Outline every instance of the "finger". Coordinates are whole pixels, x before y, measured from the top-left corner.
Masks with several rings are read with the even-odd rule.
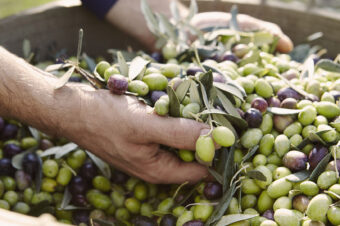
[[[147,138],[149,142],[161,144],[176,148],[182,149],[195,150],[195,145],[196,141],[200,135],[202,130],[210,128],[205,124],[197,122],[193,120],[181,118],[162,117],[155,115],[151,115],[149,120],[144,120],[148,125],[144,128],[148,128]]]
[[[148,167],[149,167],[148,172],[151,172],[150,178],[157,183],[173,183],[178,184],[186,182],[195,183],[204,178],[208,176],[208,172],[206,167],[197,163],[191,163],[183,162],[173,154],[167,151],[163,150],[159,150],[152,160]]]
[[[282,33],[277,36],[280,38],[276,49],[280,52],[284,53],[288,53],[288,52],[292,51],[293,47],[293,43],[291,39],[287,36],[284,34]]]

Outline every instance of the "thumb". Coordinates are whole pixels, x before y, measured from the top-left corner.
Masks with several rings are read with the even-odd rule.
[[[282,33],[277,36],[280,38],[276,49],[280,52],[284,53],[288,53],[288,52],[292,51],[293,47],[293,43],[291,39],[287,36],[284,34]]]

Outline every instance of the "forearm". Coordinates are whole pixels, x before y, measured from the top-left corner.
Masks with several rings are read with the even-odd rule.
[[[120,0],[110,9],[105,18],[111,23],[118,27],[122,30],[128,33],[144,44],[151,49],[154,46],[155,38],[148,28],[145,20],[143,15],[141,11],[141,0]],[[171,0],[147,0],[148,3],[153,11],[159,13],[163,14],[170,18],[171,16],[170,8],[170,4]],[[181,15],[186,16],[188,12],[185,6],[178,2],[179,10]]]
[[[59,132],[68,114],[74,114],[77,108],[77,101],[70,101],[77,98],[77,89],[71,88],[68,86],[62,88],[58,90],[54,90],[54,86],[53,84],[56,80],[56,78],[46,76],[21,59],[8,52],[4,48],[0,47],[0,102],[1,106],[0,111],[0,116],[7,118],[14,118],[38,128],[53,135],[58,135]]]

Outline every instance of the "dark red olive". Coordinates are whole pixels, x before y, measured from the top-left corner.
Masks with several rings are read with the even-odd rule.
[[[22,166],[24,171],[25,172],[33,177],[37,171],[39,167],[39,158],[37,154],[35,153],[27,153],[23,158],[22,162]]]
[[[85,194],[88,188],[88,184],[87,184],[86,180],[85,180],[80,176],[77,176],[73,177],[70,183],[69,188],[70,192],[72,195],[81,194]]]
[[[40,148],[41,150],[45,150],[50,148],[54,146],[54,145],[50,140],[46,139],[42,139],[40,142]]]
[[[152,219],[148,217],[144,216],[139,216],[135,217],[132,221],[133,225],[136,226],[157,226],[156,222]]]
[[[283,88],[278,91],[277,95],[280,101],[284,101],[282,100],[289,98],[293,98],[297,100],[299,100],[303,99],[303,96],[293,89],[289,87],[285,87],[287,88]]]
[[[159,52],[153,52],[151,55],[151,56],[154,60],[158,62],[162,62],[163,61],[163,57],[161,53]]]
[[[280,107],[281,102],[280,101],[278,98],[275,97],[271,97],[267,99],[268,106],[271,107]]]
[[[7,124],[7,126],[6,124],[2,131],[1,137],[3,140],[14,139],[16,136],[18,131],[18,127],[15,125],[11,124]]]
[[[187,69],[186,74],[188,75],[192,75],[193,77],[196,73],[200,72],[204,72],[203,71],[200,67],[196,66],[191,66]]]
[[[233,61],[231,62],[237,63],[239,60],[239,58],[234,54],[228,51],[229,52],[224,53],[222,57],[221,58],[222,61]]]
[[[88,202],[85,195],[81,194],[76,194],[72,195],[71,203],[76,206],[80,207],[84,207],[88,205]]]
[[[90,214],[89,210],[75,210],[72,215],[72,220],[74,224],[79,225],[81,223],[89,224],[89,212]]]
[[[327,155],[328,151],[329,150],[325,147],[320,145],[315,145],[311,151],[310,152],[308,157],[308,161],[310,165],[310,168],[313,169],[317,166],[320,161]]]
[[[302,213],[304,213],[307,208],[308,205],[310,201],[308,197],[305,195],[301,195],[303,194],[299,195],[298,195],[293,198],[293,202],[292,204],[293,208],[301,212]]]
[[[254,128],[256,128],[260,126],[262,122],[262,115],[260,111],[254,108],[251,108],[247,110],[244,116],[244,118],[247,122],[249,127]]]
[[[261,215],[264,217],[270,220],[274,220],[274,211],[272,210],[267,210]]]
[[[299,76],[297,71],[292,69],[290,69],[288,70],[283,73],[282,72],[282,76],[286,78],[287,80],[291,80],[295,78],[299,78],[297,77]]]
[[[295,99],[291,98],[287,98],[283,100],[280,107],[282,108],[295,109],[297,108],[297,101]]]
[[[0,160],[0,176],[9,176],[13,175],[13,174],[15,170],[12,165],[11,162],[12,161],[8,158],[3,158],[1,159]]]
[[[84,179],[88,181],[92,181],[92,180],[97,174],[97,168],[95,164],[90,160],[89,160],[85,162],[80,169],[80,176],[84,178]]]
[[[5,126],[5,122],[3,118],[1,116],[0,119],[0,133],[1,133]]]
[[[292,117],[288,115],[274,115],[273,120],[274,121],[274,125],[275,129],[279,132],[283,132],[286,127],[290,125],[290,124],[294,122],[294,121]]]
[[[151,100],[153,103],[154,105],[155,103],[161,96],[168,95],[163,91],[152,91],[151,96]]]
[[[5,157],[10,158],[11,158],[16,155],[22,152],[22,150],[19,146],[15,144],[9,143],[10,144],[6,144],[3,149],[3,153]]]
[[[253,101],[251,103],[251,107],[256,109],[263,113],[266,112],[268,105],[268,104],[265,99],[264,99],[260,97],[253,99]]]
[[[204,223],[202,221],[198,220],[193,220],[189,221],[183,224],[183,226],[204,226]]]
[[[112,175],[111,179],[113,183],[118,184],[124,184],[129,178],[129,176],[123,172],[116,169],[115,169]]]
[[[122,75],[117,74],[113,74],[109,79],[107,84],[108,88],[112,93],[120,95],[124,94],[127,91],[128,87],[128,79]]]
[[[205,186],[203,191],[204,195],[208,200],[212,200],[217,199],[221,197],[222,197],[222,185],[217,182],[208,182]]]
[[[213,81],[216,82],[221,83],[225,83],[226,82],[226,78],[222,75],[218,73],[214,72],[213,73]]]
[[[176,226],[177,218],[174,216],[170,214],[167,214],[163,216],[160,222],[160,226]]]
[[[300,171],[306,169],[307,165],[307,156],[305,153],[298,151],[292,150],[294,151],[290,151],[284,155],[283,159],[283,163],[285,167],[289,168],[291,171],[295,172]]]

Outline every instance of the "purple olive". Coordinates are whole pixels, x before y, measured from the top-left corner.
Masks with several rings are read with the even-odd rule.
[[[334,90],[333,90],[329,92],[331,93],[329,94],[333,95],[333,96],[336,102],[337,101],[340,99],[340,91]]]
[[[1,132],[4,128],[5,126],[5,122],[3,118],[1,116],[0,119],[0,134]]]
[[[79,225],[81,223],[83,223],[88,224],[89,222],[89,212],[90,214],[89,210],[75,210],[72,215],[72,220],[74,224]]]
[[[285,115],[274,115],[273,119],[274,123],[274,125],[275,129],[279,132],[283,132],[286,127],[290,125],[294,121],[292,117],[288,115],[284,116]]]
[[[12,165],[11,162],[11,160],[7,158],[3,158],[1,159],[0,160],[0,176],[8,176],[13,175],[13,174],[15,170]]]
[[[88,187],[88,185],[86,181],[80,176],[74,176],[71,181],[69,186],[70,192],[72,195],[83,194],[87,191]]]
[[[290,151],[284,155],[283,159],[283,163],[285,167],[289,168],[292,172],[295,172],[300,171],[306,169],[307,165],[307,156],[305,153],[298,151],[293,151]]]
[[[50,148],[54,146],[54,145],[50,140],[46,139],[42,139],[40,142],[40,148],[41,150],[45,150]]]
[[[296,109],[297,107],[297,100],[296,100],[293,98],[288,98],[284,99],[281,103],[281,107],[280,105],[281,108]]]
[[[109,79],[107,84],[108,88],[112,93],[120,95],[124,94],[127,91],[128,87],[128,79],[122,75],[117,74],[113,74]]]
[[[163,91],[152,91],[151,96],[151,100],[153,103],[154,105],[155,103],[161,96],[168,95]]]
[[[12,139],[14,139],[16,136],[18,131],[18,127],[15,125],[11,124],[7,124],[7,126],[6,124],[2,131],[1,138],[5,140]]]
[[[17,186],[18,189],[22,191],[26,189],[26,188],[30,186],[31,180],[31,176],[23,171],[24,170],[19,170],[15,172],[15,178]]]
[[[159,52],[153,52],[151,55],[151,56],[154,60],[158,62],[162,62],[163,61],[163,57],[161,53]]]
[[[152,219],[148,217],[144,216],[139,216],[135,217],[132,221],[133,225],[136,226],[157,226],[156,222]]]
[[[200,220],[192,220],[190,221],[189,221],[183,224],[183,226],[204,226],[204,223]]]
[[[39,166],[39,158],[36,153],[27,153],[23,158],[22,163],[23,171],[32,176],[33,174],[34,176],[37,171]]]
[[[317,166],[320,161],[327,155],[328,151],[329,150],[325,147],[320,145],[315,145],[311,151],[310,152],[308,157],[308,161],[310,165],[310,168],[313,169]]]
[[[85,195],[83,194],[76,194],[72,195],[71,203],[76,206],[80,207],[84,207],[88,206],[88,202]]]
[[[239,60],[239,58],[234,54],[228,51],[229,52],[224,53],[222,57],[221,58],[222,61],[233,61],[231,62],[237,63]]]
[[[177,218],[174,216],[170,214],[167,214],[163,216],[160,222],[160,226],[176,226],[176,224]]]
[[[115,170],[111,178],[112,182],[116,184],[124,184],[129,178],[129,176],[123,172],[116,169]]]
[[[267,99],[268,106],[271,107],[280,107],[281,102],[280,101],[278,98],[275,97],[271,97]]]
[[[72,76],[71,78],[70,76],[69,82],[73,82],[80,83],[82,80],[82,78],[77,76]]]
[[[244,118],[247,122],[249,127],[253,128],[257,128],[261,125],[262,121],[262,115],[260,111],[254,108],[251,108],[247,110],[244,116]]]
[[[301,212],[302,213],[304,213],[307,208],[308,205],[310,201],[308,197],[305,195],[298,195],[294,197],[293,200],[292,204],[293,208]]]
[[[193,77],[196,73],[200,72],[204,72],[203,71],[200,67],[196,66],[191,66],[187,69],[186,74],[188,75],[192,75]]]
[[[289,87],[285,88],[283,88],[278,91],[277,95],[280,101],[283,101],[284,99],[291,98],[298,100],[304,99],[303,98],[303,96],[293,89]]]
[[[272,210],[267,210],[261,215],[264,217],[270,220],[274,220],[274,211]]]
[[[208,182],[205,186],[203,191],[204,195],[208,200],[212,200],[217,199],[221,197],[222,197],[222,185],[217,182]]]
[[[80,176],[82,176],[85,180],[90,181],[97,175],[97,168],[95,164],[91,161],[89,160],[84,163],[80,169]]]
[[[10,144],[6,144],[3,149],[4,156],[8,158],[11,158],[16,155],[22,152],[22,150],[19,146],[15,144],[9,143]]]
[[[213,73],[213,81],[216,82],[221,83],[225,83],[226,82],[226,78],[222,75],[218,73],[214,72]]]
[[[293,69],[290,69],[288,70],[283,73],[282,72],[282,76],[286,78],[287,80],[291,80],[295,78],[299,78],[297,77],[299,76],[297,71]]]
[[[265,99],[261,98],[262,97],[258,97],[254,99],[253,100],[251,103],[251,107],[256,109],[263,113],[266,112],[268,105],[268,104]]]

